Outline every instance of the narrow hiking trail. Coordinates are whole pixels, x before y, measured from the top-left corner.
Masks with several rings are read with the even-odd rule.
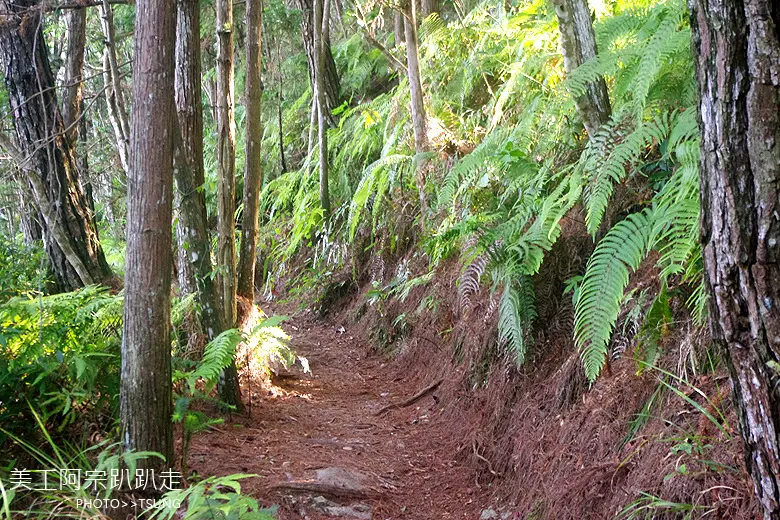
[[[341,518],[370,519],[437,519],[456,518],[479,519],[485,511],[488,518],[499,518],[490,507],[489,490],[474,483],[469,470],[440,447],[448,434],[436,421],[438,413],[436,392],[431,390],[413,404],[381,411],[389,405],[403,403],[426,388],[426,384],[411,384],[396,376],[388,360],[370,354],[364,331],[337,318],[316,321],[309,312],[295,314],[284,326],[298,354],[309,359],[311,374],[276,379],[271,387],[254,382],[243,387],[244,395],[252,394],[246,416],[227,417],[223,425],[196,436],[191,446],[190,467],[203,476],[253,472],[260,477],[244,480],[243,490],[267,505],[280,505],[280,520]]]

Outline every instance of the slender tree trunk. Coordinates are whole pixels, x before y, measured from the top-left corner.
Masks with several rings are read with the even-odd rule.
[[[439,4],[438,0],[421,0],[420,7],[422,18],[423,20],[432,14],[439,12]]]
[[[296,0],[298,7],[303,13],[301,25],[304,46],[307,58],[310,82],[313,88],[316,83],[315,72],[317,66],[318,56],[315,44],[315,37],[314,6],[315,0]],[[340,87],[337,69],[332,55],[329,38],[324,41],[325,62],[324,89],[326,100],[326,107],[325,114],[328,119],[329,123],[333,123],[332,111],[340,105]]]
[[[208,335],[205,314],[209,312],[218,312],[218,303],[215,299],[210,273],[212,269],[207,229],[205,198],[201,188],[205,181],[203,162],[203,117],[201,103],[202,91],[201,80],[200,9],[197,0],[176,0],[177,11],[175,57],[175,101],[178,120],[178,138],[175,143],[174,162],[174,177],[176,184],[175,202],[178,218],[176,230],[177,235],[177,271],[179,287],[182,295],[196,294],[202,310],[204,331]],[[204,296],[199,289],[197,279],[199,273],[206,276],[211,294]],[[218,335],[224,329],[220,326],[213,329],[213,333]]]
[[[83,97],[82,92],[82,87],[86,34],[86,8],[79,8],[66,11],[65,16],[67,39],[67,45],[65,55],[65,65],[64,84],[62,104],[62,116],[67,138],[73,143],[77,142],[79,130],[78,122],[81,115]]]
[[[404,16],[402,12],[395,9],[393,22],[395,45],[397,47],[401,45],[405,41]]]
[[[108,0],[103,0],[101,8],[101,25],[104,36],[103,72],[108,110],[114,132],[118,155],[124,171],[128,174],[130,160],[129,156],[130,126],[127,109],[125,104],[121,82],[121,73],[117,59],[115,34],[112,8]]]
[[[173,0],[138,0],[135,26],[133,101],[133,115],[131,131],[132,160],[128,180],[128,211],[125,286],[124,330],[122,350],[120,401],[121,438],[125,450],[152,451],[165,455],[167,463],[151,458],[139,462],[140,466],[160,470],[173,464],[171,355],[170,350],[170,310],[172,258],[173,144],[175,121],[173,92],[174,72],[175,5]]]
[[[328,32],[328,9],[330,4],[329,0],[315,0],[314,19],[314,39],[317,58],[315,69],[315,75],[317,98],[317,107],[319,162],[320,194],[320,202],[326,229],[329,219],[331,210],[329,192],[329,185],[327,133],[328,122],[326,118],[327,103],[325,89],[325,72],[326,62],[325,43]]]
[[[20,25],[6,24],[0,32],[0,52],[4,66],[5,84],[19,147],[14,153],[18,158],[20,168],[25,172],[41,215],[46,249],[50,259],[58,290],[68,291],[93,283],[101,283],[112,276],[99,242],[97,231],[78,173],[72,141],[64,136],[64,128],[55,92],[55,86],[42,29],[40,14],[36,3],[29,0],[0,0],[0,16],[8,20],[24,20]],[[4,149],[13,145],[9,142],[4,144]]]
[[[427,131],[427,119],[425,110],[423,88],[420,74],[415,5],[413,0],[407,4],[404,20],[407,58],[407,70],[410,92],[413,129],[416,153],[420,154],[430,151],[430,146]],[[427,161],[417,157],[417,184],[422,220],[423,224],[428,211],[427,197],[425,193],[426,173]]]
[[[316,126],[318,123],[318,97],[316,81],[312,88],[312,97],[310,115],[307,148],[307,159],[306,170],[309,171],[311,161],[311,157],[314,147],[314,140],[316,132]]]
[[[238,272],[238,284],[237,293],[254,302],[254,286],[259,206],[259,197],[263,181],[261,154],[262,134],[262,119],[261,102],[263,90],[262,79],[262,0],[247,0],[246,7],[246,62],[245,95],[246,100],[245,161],[241,250]]]
[[[234,327],[236,320],[236,259],[235,236],[235,136],[234,101],[234,43],[233,4],[232,0],[217,0],[216,9],[217,43],[217,78],[216,93],[218,141],[217,146],[218,182],[218,248],[217,255],[218,277],[223,313],[223,322],[228,329]],[[223,371],[219,381],[220,400],[243,410],[235,363]]]
[[[179,244],[180,256],[179,271],[185,270],[192,273],[191,280],[184,281],[196,295],[201,311],[201,320],[206,336],[211,340],[225,330],[219,306],[219,298],[211,276],[212,268],[210,239],[208,231],[205,195],[202,189],[205,180],[203,160],[203,127],[200,34],[200,5],[198,0],[177,0],[177,20],[175,93],[179,132],[174,132],[178,137],[174,158],[174,173],[179,201]]]
[[[234,116],[233,11],[232,0],[217,0],[217,41],[218,45],[216,99],[217,117],[218,217],[218,242],[217,263],[219,270],[218,280],[226,325],[231,327],[235,324],[236,310],[236,280],[235,223],[234,219],[235,205],[235,123]]]
[[[597,50],[591,15],[587,0],[553,0],[558,19],[561,38],[561,46],[565,70],[569,75],[584,62],[596,56]],[[575,102],[578,113],[590,138],[594,136],[600,127],[610,119],[611,109],[606,83],[603,77],[589,84],[586,93],[576,98]]]
[[[283,98],[283,77],[281,53],[281,44],[277,43],[277,59],[278,81],[278,93],[277,116],[278,122],[279,142],[280,164],[280,171],[283,175],[287,170],[287,167],[285,157],[284,145],[283,118],[282,106]]]
[[[721,347],[730,374],[740,430],[744,440],[745,461],[766,519],[780,519],[780,398],[776,390],[780,375],[780,224],[777,214],[780,209],[780,31],[780,11],[776,3],[769,0],[690,0],[691,20],[695,61],[700,97],[701,158],[700,167],[702,217],[701,224],[705,277],[710,298],[710,324],[714,341]]]

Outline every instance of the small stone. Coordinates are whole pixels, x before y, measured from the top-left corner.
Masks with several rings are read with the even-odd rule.
[[[498,519],[499,517],[497,512],[492,508],[489,508],[482,511],[480,516],[480,520],[491,520]]]

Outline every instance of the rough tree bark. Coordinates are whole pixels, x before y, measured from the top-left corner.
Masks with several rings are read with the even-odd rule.
[[[246,0],[246,67],[245,78],[246,124],[245,133],[246,143],[243,203],[242,235],[238,277],[237,293],[254,302],[254,286],[259,207],[259,196],[263,181],[263,174],[261,156],[262,130],[262,119],[261,102],[263,90],[262,75],[262,0]]]
[[[310,83],[313,91],[316,83],[315,72],[317,64],[317,54],[315,45],[314,20],[314,0],[296,0],[297,4],[303,15],[301,25],[304,46],[307,58]],[[338,74],[331,50],[329,37],[325,42],[325,73],[324,78],[326,102],[326,113],[329,123],[333,123],[332,111],[340,105],[340,86]]]
[[[225,330],[219,306],[219,299],[211,276],[212,268],[210,238],[208,233],[205,195],[202,189],[205,179],[203,160],[203,127],[200,36],[200,5],[198,0],[178,0],[175,54],[175,99],[178,118],[178,132],[175,132],[174,172],[179,208],[179,220],[177,228],[180,284],[184,284],[188,290],[195,294],[201,310],[201,323],[205,334],[211,340]],[[182,276],[189,277],[181,281]]]
[[[216,0],[217,61],[217,76],[216,95],[218,140],[217,145],[218,187],[218,248],[217,255],[218,277],[223,313],[223,322],[228,329],[234,327],[236,320],[236,260],[235,237],[235,130],[234,107],[234,41],[233,4],[232,0]],[[242,410],[242,404],[235,363],[223,371],[219,381],[219,391],[221,400]]]
[[[79,131],[78,123],[81,113],[83,97],[82,88],[85,49],[86,37],[86,8],[70,9],[65,14],[65,20],[67,39],[67,45],[65,53],[64,76],[64,84],[62,104],[62,112],[63,124],[67,138],[73,143],[77,142]]]
[[[768,0],[690,0],[691,20],[696,71],[700,96],[701,159],[700,168],[702,216],[701,223],[705,277],[710,298],[710,323],[713,339],[721,348],[731,376],[735,407],[743,440],[747,469],[753,478],[755,492],[767,519],[780,519],[780,398],[776,390],[780,375],[780,154],[780,12],[777,2]]]
[[[55,92],[55,84],[43,35],[40,10],[36,9],[37,4],[30,0],[1,0],[0,5],[0,16],[7,21],[0,34],[0,53],[3,61],[6,88],[19,148],[17,152],[21,169],[25,172],[41,216],[45,245],[59,291],[69,291],[89,284],[103,282],[112,276],[100,245],[94,219],[81,184],[74,155],[73,142],[64,135],[64,128]]]
[[[315,4],[314,15],[314,45],[317,57],[315,64],[315,76],[317,100],[317,111],[318,133],[320,196],[320,201],[325,227],[327,227],[331,210],[329,192],[329,168],[327,139],[328,113],[327,106],[325,73],[327,60],[326,51],[329,0],[314,0]]]
[[[114,132],[117,150],[123,170],[128,174],[129,168],[130,124],[124,98],[121,82],[121,73],[118,62],[116,50],[116,40],[112,8],[108,0],[103,0],[101,7],[101,25],[104,36],[103,73],[108,111]]]
[[[558,20],[561,39],[561,48],[566,73],[570,74],[583,63],[597,55],[597,50],[591,15],[587,0],[553,0]],[[610,119],[611,109],[606,83],[603,77],[587,85],[586,93],[574,99],[578,113],[584,125],[589,137],[594,136],[600,127]]]
[[[173,463],[171,354],[170,349],[170,291],[172,263],[173,141],[175,122],[173,91],[174,70],[175,5],[173,0],[139,0],[136,11],[134,52],[133,113],[131,132],[131,166],[128,178],[127,246],[126,250],[124,328],[122,348],[120,402],[121,439],[125,450],[147,450],[160,453],[166,457],[166,463],[154,458],[141,459],[140,467],[161,470]]]
[[[414,0],[409,0],[405,7],[404,20],[407,61],[407,75],[409,83],[411,111],[416,154],[422,154],[430,150],[427,128],[427,119],[425,109],[423,88],[420,73],[418,43],[416,20],[416,9]],[[416,180],[423,224],[428,211],[427,197],[425,193],[426,171],[426,161],[418,157],[417,162],[417,173]]]

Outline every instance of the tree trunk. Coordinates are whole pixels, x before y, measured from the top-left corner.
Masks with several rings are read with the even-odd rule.
[[[438,0],[421,0],[420,6],[422,18],[423,20],[432,14],[439,12],[439,4]]]
[[[178,128],[174,159],[174,174],[179,202],[179,271],[186,270],[192,277],[184,282],[195,293],[201,310],[201,320],[206,336],[211,340],[225,330],[219,306],[219,299],[211,276],[212,268],[210,239],[208,231],[205,195],[202,189],[204,182],[203,147],[203,127],[200,36],[200,5],[198,0],[177,0],[177,20],[175,94],[178,117]]]
[[[217,80],[216,93],[218,141],[217,146],[218,190],[218,248],[217,255],[218,277],[223,313],[223,322],[228,329],[234,327],[236,320],[236,261],[235,238],[235,130],[234,107],[234,47],[233,4],[232,0],[217,0],[216,9],[217,45]],[[242,405],[235,363],[222,372],[219,382],[220,400],[242,409]]]
[[[570,74],[584,62],[596,56],[597,50],[591,15],[587,0],[553,0],[558,20],[561,39],[561,48],[566,73]],[[589,84],[585,94],[575,98],[575,104],[589,137],[594,136],[600,127],[610,119],[611,109],[606,83],[603,77],[599,79]]]
[[[78,122],[81,115],[83,97],[82,92],[82,87],[86,34],[86,8],[69,9],[65,14],[65,18],[67,38],[67,49],[65,53],[65,68],[62,107],[63,124],[67,138],[73,143],[77,142],[79,130]]]
[[[296,0],[297,4],[303,15],[301,25],[304,46],[307,58],[310,82],[313,90],[316,83],[315,72],[317,65],[317,54],[315,45],[314,20],[314,0]],[[324,89],[326,100],[326,107],[325,114],[330,124],[334,123],[332,115],[332,111],[340,105],[340,87],[337,69],[332,55],[329,38],[324,41],[325,62]]]
[[[395,9],[393,22],[395,46],[397,47],[401,45],[401,43],[405,42],[404,17],[403,13]]]
[[[419,65],[419,59],[416,20],[416,11],[415,4],[413,0],[407,4],[404,20],[407,58],[407,74],[409,83],[411,111],[415,146],[415,150],[418,155],[429,151],[430,147],[427,132],[427,121],[424,103],[424,97]],[[422,219],[423,224],[429,209],[425,192],[426,174],[426,161],[417,156],[417,174],[416,179]]]
[[[109,115],[114,131],[118,154],[125,173],[129,173],[129,153],[130,125],[121,84],[121,72],[119,68],[116,51],[116,42],[112,8],[108,0],[103,0],[101,8],[101,25],[104,36],[103,72],[105,87],[105,92]]]
[[[171,0],[138,0],[135,27],[133,101],[133,115],[131,131],[132,160],[128,178],[127,246],[126,250],[124,328],[121,369],[120,412],[123,445],[125,450],[147,450],[160,453],[166,457],[167,464],[152,457],[138,462],[140,466],[160,470],[173,464],[171,355],[170,348],[170,307],[172,259],[173,137],[175,122],[173,93],[174,69],[175,3]]]
[[[234,108],[234,68],[233,9],[232,0],[218,0],[216,7],[217,13],[217,41],[218,45],[216,98],[217,118],[218,216],[218,240],[217,263],[219,273],[217,277],[223,306],[224,320],[228,327],[234,327],[236,314],[236,280],[235,223],[234,219],[235,205],[235,131]]]
[[[281,53],[281,44],[278,44],[277,49],[278,90],[278,95],[277,116],[278,122],[279,142],[280,164],[280,173],[283,174],[287,171],[287,167],[285,157],[284,145],[283,118],[282,106],[283,98],[283,75]]]
[[[326,107],[327,107],[325,77],[324,73],[326,65],[325,38],[327,34],[329,0],[315,0],[314,19],[314,39],[317,58],[315,69],[315,75],[317,98],[317,110],[319,161],[320,202],[326,229],[327,227],[331,210],[329,192],[329,171],[328,156]]]
[[[3,59],[6,88],[19,148],[17,152],[22,170],[26,173],[36,204],[40,210],[46,248],[59,290],[68,291],[93,283],[101,283],[112,276],[99,242],[97,231],[78,173],[72,142],[64,136],[64,128],[55,92],[55,86],[42,29],[40,14],[33,0],[0,0],[0,14],[10,20],[23,20],[18,26],[6,25],[0,33],[0,53]]]
[[[776,3],[768,0],[692,0],[690,5],[695,63],[700,95],[701,160],[700,165],[702,219],[701,224],[705,277],[710,298],[710,323],[713,339],[721,348],[731,376],[735,407],[744,444],[745,460],[766,519],[780,519],[780,398],[775,390],[780,374],[780,225],[777,215],[780,205],[780,13]]]
[[[263,90],[262,75],[262,0],[246,0],[246,29],[247,33],[246,52],[245,95],[246,100],[245,161],[241,250],[238,272],[238,282],[237,293],[254,302],[254,286],[259,207],[259,197],[263,182],[263,175],[261,155],[262,135],[263,137],[261,102]]]

